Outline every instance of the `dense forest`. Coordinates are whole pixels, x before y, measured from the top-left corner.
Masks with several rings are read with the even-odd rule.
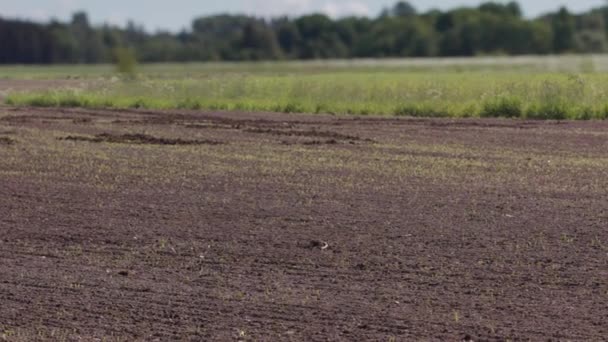
[[[0,63],[40,64],[57,63],[102,63],[111,61],[116,50],[120,48],[131,48],[141,62],[217,61],[343,58],[360,58],[497,55],[581,53],[599,53],[608,51],[608,5],[582,14],[574,14],[563,8],[534,19],[524,18],[520,7],[515,1],[507,4],[488,2],[476,7],[462,7],[447,11],[433,10],[421,14],[407,2],[398,2],[374,18],[356,17],[333,19],[321,14],[313,14],[294,18],[284,17],[267,19],[238,15],[220,15],[196,18],[189,29],[178,33],[163,32],[149,33],[139,26],[130,22],[126,27],[92,26],[85,12],[75,13],[70,23],[53,21],[45,24],[0,18]]]

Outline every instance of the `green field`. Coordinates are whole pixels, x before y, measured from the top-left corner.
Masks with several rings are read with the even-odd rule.
[[[453,59],[369,60],[256,63],[159,64],[139,66],[137,76],[128,78],[117,76],[112,66],[0,67],[0,77],[11,79],[81,79],[83,86],[66,89],[9,94],[5,101],[10,105],[22,106],[112,108],[194,109],[294,112],[369,115],[439,117],[509,117],[543,119],[608,119],[608,76],[603,72],[608,70],[608,56],[566,56],[561,57],[540,57]]]

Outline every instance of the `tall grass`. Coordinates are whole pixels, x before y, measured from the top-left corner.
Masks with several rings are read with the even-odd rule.
[[[86,89],[73,89],[14,94],[8,96],[7,103],[13,105],[106,108],[195,109],[291,112],[440,117],[508,117],[542,119],[608,119],[608,75],[600,74],[576,75],[554,73],[546,74],[535,74],[504,72],[482,72],[403,73],[359,71],[355,72],[331,72],[307,75],[299,74],[270,75],[262,74],[217,73],[202,77],[176,80],[148,78],[119,81],[98,81],[96,86]]]
[[[545,119],[604,119],[608,117],[608,76],[595,71],[608,69],[608,56],[566,56],[562,57],[527,57],[507,58],[376,60],[253,63],[211,63],[142,65],[137,79],[116,77],[112,69],[104,66],[0,67],[0,75],[11,78],[84,78],[89,85],[86,89],[70,89],[12,94],[5,100],[12,105],[106,108],[206,109],[377,115],[441,117],[503,117]]]
[[[457,58],[426,58],[380,59],[330,60],[296,61],[258,62],[155,63],[138,65],[138,73],[148,78],[163,79],[204,78],[210,75],[225,74],[272,75],[297,74],[310,75],[308,74],[366,72],[409,73],[435,73],[494,72],[498,71],[520,73],[581,73],[608,72],[608,55],[568,55],[566,56],[533,56]],[[115,75],[115,65],[58,65],[44,66],[0,65],[0,79],[52,79],[71,78],[90,79],[109,78]]]

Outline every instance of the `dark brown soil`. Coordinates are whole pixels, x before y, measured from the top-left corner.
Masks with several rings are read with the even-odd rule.
[[[0,341],[130,340],[373,341],[445,340],[502,341],[600,341],[608,334],[608,122],[551,122],[494,120],[385,119],[257,113],[221,113],[177,111],[50,109],[0,108],[0,132],[10,132],[16,147],[0,148]],[[186,143],[199,141],[224,142],[220,145]]]
[[[326,138],[330,138],[334,141],[339,140],[353,141],[357,141],[362,140],[360,137],[356,136],[342,134],[334,132],[325,131],[309,130],[285,130],[271,129],[253,128],[249,128],[244,131],[250,133],[265,134],[278,136],[301,137]],[[371,142],[371,139],[367,139],[368,142]]]
[[[160,145],[219,145],[224,143],[214,140],[187,140],[181,139],[159,138],[144,134],[118,134],[102,133],[93,137],[81,136],[69,136],[58,139],[60,140],[86,142],[101,143],[141,144]],[[80,123],[83,121],[77,121],[74,123]]]
[[[305,145],[333,145],[338,144],[338,141],[334,139],[329,139],[327,140],[322,140],[324,141],[318,140],[306,141],[301,144]],[[352,144],[353,142],[351,141],[350,143]]]
[[[12,145],[16,142],[14,140],[8,137],[4,137],[0,136],[0,145]]]

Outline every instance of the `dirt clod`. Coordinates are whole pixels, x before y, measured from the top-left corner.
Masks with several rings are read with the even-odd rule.
[[[11,145],[15,144],[15,140],[12,139],[8,137],[0,137],[0,145]]]
[[[326,242],[318,240],[312,240],[305,244],[305,246],[306,248],[311,249],[316,249],[325,250],[329,248],[329,244]]]

